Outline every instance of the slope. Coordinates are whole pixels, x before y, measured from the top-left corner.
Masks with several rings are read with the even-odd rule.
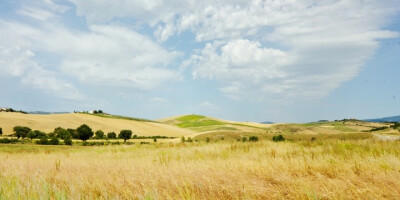
[[[14,126],[27,126],[35,130],[39,130],[47,132],[53,131],[55,127],[72,128],[76,128],[83,124],[89,125],[94,131],[100,129],[104,131],[105,133],[113,131],[117,133],[123,129],[128,129],[132,130],[133,134],[144,136],[153,136],[157,135],[166,136],[173,136],[177,137],[191,135],[194,133],[189,130],[166,124],[154,122],[130,120],[118,118],[113,118],[101,117],[93,115],[76,113],[74,114],[65,114],[43,115],[26,114],[16,113],[0,113],[0,127],[2,127],[4,135],[12,134],[12,130]]]

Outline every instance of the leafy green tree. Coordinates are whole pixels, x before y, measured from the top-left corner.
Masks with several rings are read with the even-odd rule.
[[[73,139],[79,139],[79,136],[76,129],[74,129],[68,128],[67,130],[70,134]]]
[[[43,138],[47,138],[46,132],[45,134],[44,132],[37,130],[34,131],[36,135],[36,138],[41,138],[39,139]]]
[[[118,136],[119,138],[124,139],[124,142],[127,142],[125,141],[130,139],[132,135],[132,131],[130,130],[121,130],[119,135]]]
[[[86,124],[82,124],[81,126],[77,128],[77,132],[79,139],[83,140],[81,141],[85,141],[87,140],[91,137],[92,137],[94,133],[93,132],[91,128],[87,125]]]
[[[18,139],[20,138],[24,139],[28,134],[31,130],[29,127],[17,126],[16,125],[13,129],[14,132]]]
[[[95,133],[95,137],[98,139],[103,139],[105,134],[104,133],[102,130],[97,130]]]
[[[115,139],[116,137],[116,133],[114,132],[111,132],[107,133],[107,138],[110,139]]]
[[[59,127],[55,128],[55,129],[53,133],[55,134],[55,137],[60,138],[63,140],[68,139],[66,138],[71,138],[71,136],[70,132],[65,129],[61,128],[62,127]]]
[[[30,132],[29,130],[29,134],[28,132],[27,137],[31,139],[31,141],[35,138],[37,138],[37,136],[36,132],[31,130]]]
[[[1,126],[0,129],[0,135],[4,134],[3,133]]]

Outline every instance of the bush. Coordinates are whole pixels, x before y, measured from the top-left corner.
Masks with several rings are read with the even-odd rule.
[[[51,139],[49,142],[50,145],[59,145],[59,141],[58,138],[54,137],[52,138]]]
[[[4,134],[3,133],[1,126],[0,129],[0,135]]]
[[[17,143],[20,141],[17,139],[12,139],[6,138],[2,138],[1,140],[0,138],[0,143],[10,144],[11,143]]]
[[[103,139],[105,134],[104,133],[102,130],[97,130],[95,133],[95,137],[98,139]]]
[[[153,138],[153,142],[157,142],[157,138]]]
[[[35,142],[36,144],[43,145],[47,145],[49,142],[47,138],[43,138]]]
[[[316,139],[317,138],[313,137],[312,136],[311,141],[315,141]]]
[[[93,136],[93,132],[91,128],[87,125],[86,124],[82,124],[81,126],[77,128],[77,131],[79,139],[83,140],[81,141],[86,141],[88,139]]]
[[[64,144],[66,145],[70,145],[71,147],[72,143],[72,140],[69,138],[68,138],[64,140]]]
[[[279,135],[275,136],[277,135],[273,136],[272,140],[275,142],[285,141],[285,138],[281,135]]]
[[[243,137],[242,140],[242,142],[247,142],[247,137]]]
[[[184,143],[185,141],[185,137],[183,135],[181,138],[181,142]]]
[[[185,141],[188,142],[193,142],[192,138],[191,137],[187,137],[189,138]]]
[[[130,139],[132,135],[132,131],[130,130],[121,130],[119,135],[118,136],[119,138],[124,139],[124,142],[127,142],[125,141]]]
[[[250,136],[249,139],[250,142],[256,142],[260,139],[256,136]]]
[[[110,139],[115,139],[116,137],[116,133],[114,132],[111,132],[107,133],[107,138]]]
[[[59,127],[55,128],[55,129],[53,133],[55,134],[55,137],[60,138],[64,140],[68,138],[71,138],[71,136],[70,132],[60,127]]]

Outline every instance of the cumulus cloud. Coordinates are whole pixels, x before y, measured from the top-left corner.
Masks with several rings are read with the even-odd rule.
[[[379,39],[398,37],[397,33],[389,31],[383,29],[389,18],[400,10],[400,2],[395,0],[383,1],[347,1],[339,0],[335,1],[325,0],[320,1],[306,0],[301,1],[247,0],[225,0],[216,2],[208,0],[198,2],[178,0],[172,1],[120,1],[70,0],[76,4],[79,15],[86,17],[90,23],[102,23],[120,18],[132,17],[143,23],[147,23],[154,28],[154,35],[161,41],[165,41],[172,36],[187,31],[193,32],[197,42],[206,42],[205,47],[185,61],[183,65],[192,67],[194,78],[206,78],[220,81],[224,85],[220,90],[235,99],[252,94],[262,99],[271,96],[288,98],[298,96],[313,98],[323,97],[346,81],[355,77],[365,62],[376,50],[379,46]]]

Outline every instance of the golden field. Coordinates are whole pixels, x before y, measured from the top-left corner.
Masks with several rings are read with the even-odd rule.
[[[60,114],[42,115],[0,112],[0,127],[2,127],[4,135],[8,135],[13,133],[13,126],[25,126],[29,127],[33,130],[40,130],[46,132],[46,133],[51,132],[57,127],[68,128],[76,128],[83,124],[87,124],[95,131],[100,129],[104,131],[105,133],[113,131],[117,133],[123,129],[128,129],[132,130],[133,134],[144,136],[152,136],[156,135],[167,136],[174,136],[176,137],[190,135],[194,133],[192,131],[161,123],[140,121],[109,118],[101,117],[93,115],[76,113],[72,114]]]
[[[357,140],[323,140],[295,142],[280,142],[262,141],[254,143],[231,142],[170,144],[133,145],[90,147],[74,146],[4,145],[0,145],[0,199],[398,199],[400,195],[400,145],[399,141],[381,142],[373,139]]]

